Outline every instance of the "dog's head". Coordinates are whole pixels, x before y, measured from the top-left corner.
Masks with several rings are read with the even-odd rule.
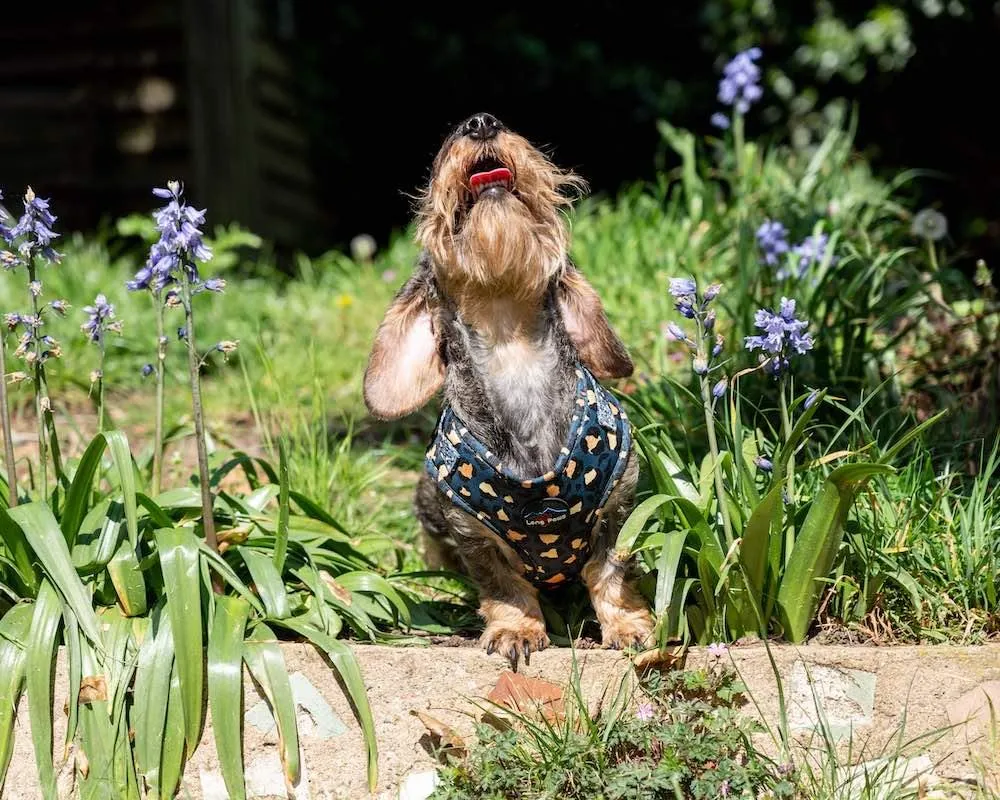
[[[610,328],[597,293],[568,259],[569,233],[563,210],[572,203],[572,193],[586,187],[582,178],[556,167],[544,154],[489,113],[477,113],[463,122],[447,137],[433,163],[429,183],[421,195],[417,218],[417,240],[425,252],[419,268],[398,294],[380,326],[365,375],[365,401],[376,417],[392,419],[412,412],[428,401],[443,383],[445,368],[435,317],[443,294],[465,319],[481,318],[494,300],[510,300],[521,311],[540,308],[546,294],[553,285],[565,328],[583,361],[598,378],[615,378],[631,374],[632,364],[620,340]]]
[[[491,114],[480,113],[461,123],[447,138],[434,161],[430,180],[422,195],[418,216],[417,239],[434,260],[438,280],[447,292],[474,297],[501,294],[528,301],[538,297],[562,268],[568,243],[568,234],[562,209],[571,202],[570,192],[584,188],[583,180],[559,168],[521,136],[509,130]]]

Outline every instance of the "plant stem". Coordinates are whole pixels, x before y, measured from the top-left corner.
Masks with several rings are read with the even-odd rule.
[[[164,306],[160,291],[155,291],[152,296],[156,310],[157,332],[157,356],[155,368],[156,382],[155,421],[153,462],[152,483],[152,494],[154,498],[160,494],[162,479],[163,441],[164,391],[164,379],[166,348],[166,341],[164,333]]]
[[[8,504],[10,508],[18,505],[18,493],[16,483],[16,476],[11,424],[8,400],[6,389],[6,335],[1,335],[0,340],[0,419],[4,439],[5,457],[9,495]]]
[[[734,109],[732,123],[734,152],[738,186],[738,194],[742,195],[744,172],[744,122],[743,115]]]
[[[731,522],[727,505],[725,501],[725,489],[722,475],[719,450],[716,433],[713,409],[713,400],[709,383],[709,378],[707,374],[699,376],[703,406],[710,449],[713,457],[713,472],[719,510],[722,518],[727,550],[734,542]],[[700,317],[697,321],[697,356],[707,364],[704,327]]]
[[[41,483],[41,492],[43,499],[48,500],[48,477],[46,435],[45,412],[43,408],[43,394],[44,380],[42,362],[42,351],[37,329],[32,332],[34,345],[33,382],[35,408],[37,420]],[[27,260],[27,268],[30,284],[36,281],[36,271],[33,257],[29,256]],[[29,290],[32,306],[32,312],[36,319],[40,319],[40,312],[37,295]]]
[[[786,394],[787,384],[786,378],[782,376],[779,388],[779,402],[783,433],[786,443],[791,439],[791,426]],[[787,502],[792,503],[794,499],[794,453],[790,453],[785,471]],[[786,560],[791,553],[794,543],[794,525],[790,522],[786,528],[786,543],[785,554]]]
[[[98,433],[104,433],[104,419],[105,415],[104,400],[104,384],[103,375],[105,363],[105,348],[103,338],[99,345],[100,355],[99,355],[98,378]]]
[[[192,295],[186,274],[180,282],[186,319],[186,339],[188,354],[189,373],[192,396],[192,404],[196,441],[203,514],[203,527],[206,544],[214,551],[218,553],[218,544],[214,527],[213,498],[209,481],[208,460],[200,386],[200,366],[201,360],[197,354],[192,305]],[[214,574],[213,581],[217,591],[221,591],[221,585],[218,581],[218,576]]]

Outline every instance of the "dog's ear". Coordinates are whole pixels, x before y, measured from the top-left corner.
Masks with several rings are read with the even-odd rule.
[[[432,297],[433,287],[430,267],[423,263],[396,295],[377,331],[364,378],[364,401],[372,415],[381,419],[397,419],[415,411],[429,401],[442,385],[445,372],[434,330]]]
[[[624,345],[611,327],[597,292],[573,264],[567,263],[558,284],[556,293],[565,328],[584,365],[599,379],[609,379],[630,376],[633,371],[633,363]]]

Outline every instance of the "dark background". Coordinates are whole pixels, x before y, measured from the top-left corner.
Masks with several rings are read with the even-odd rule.
[[[912,188],[917,203],[939,207],[968,256],[993,256],[1000,250],[1000,150],[993,122],[1000,68],[1000,16],[994,3],[965,3],[963,14],[928,17],[914,3],[896,2],[908,20],[914,53],[902,69],[883,71],[871,62],[861,81],[824,80],[795,57],[820,12],[856,27],[875,7],[872,2],[776,2],[767,26],[753,18],[742,0],[650,4],[586,3],[433,4],[323,3],[298,0],[191,0],[137,4],[97,0],[86,7],[40,12],[22,3],[9,6],[0,36],[0,178],[8,203],[28,182],[51,200],[64,229],[92,229],[117,216],[153,207],[147,188],[176,176],[186,181],[194,203],[208,206],[210,222],[240,221],[288,248],[318,249],[344,245],[357,233],[373,234],[381,244],[410,218],[410,194],[425,180],[431,158],[450,126],[474,111],[488,110],[536,143],[550,146],[557,163],[581,172],[597,193],[612,194],[627,183],[653,177],[659,164],[671,165],[655,130],[658,117],[707,135],[721,65],[750,42],[763,47],[765,69],[779,65],[801,91],[815,92],[816,104],[844,97],[859,110],[858,145],[886,176],[906,167],[933,171]],[[749,116],[750,134],[780,140],[795,120],[790,108],[770,91]]]

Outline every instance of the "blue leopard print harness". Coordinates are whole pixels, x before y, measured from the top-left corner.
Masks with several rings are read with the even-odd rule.
[[[586,561],[590,550],[590,535],[609,496],[624,471],[632,440],[627,415],[615,397],[600,384],[586,368],[577,366],[576,406],[567,442],[553,469],[538,477],[523,481],[511,475],[485,446],[473,437],[448,404],[442,410],[432,444],[426,452],[425,468],[440,490],[460,509],[473,516],[514,549],[522,561],[526,578],[537,587],[550,588],[576,577]]]

